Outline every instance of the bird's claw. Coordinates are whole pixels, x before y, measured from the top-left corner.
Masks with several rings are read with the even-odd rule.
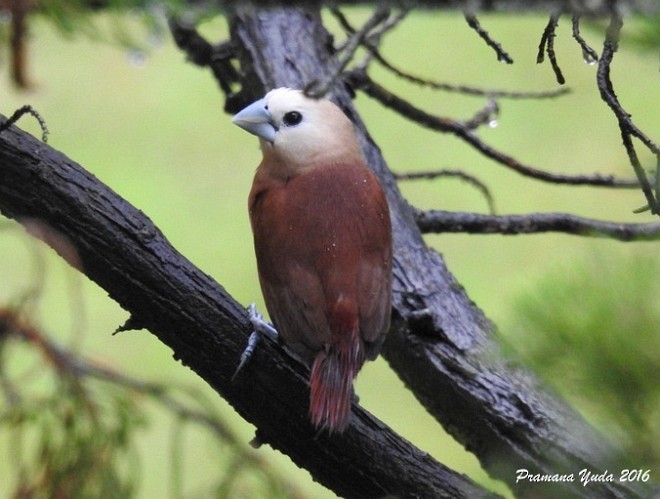
[[[260,340],[262,335],[273,339],[277,339],[278,332],[273,326],[263,319],[262,315],[258,312],[254,303],[252,303],[248,308],[249,320],[253,327],[253,331],[249,337],[246,347],[242,353],[237,367],[232,377],[232,382],[252,356]]]
[[[276,329],[269,323],[263,319],[262,315],[258,312],[254,303],[252,303],[248,308],[249,319],[254,329],[254,332],[260,334],[264,335],[274,340],[277,340],[278,333]]]

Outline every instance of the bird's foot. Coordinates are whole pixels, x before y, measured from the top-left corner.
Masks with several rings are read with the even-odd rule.
[[[241,355],[240,360],[235,372],[232,377],[233,381],[252,356],[260,340],[262,335],[270,338],[276,340],[278,336],[277,330],[269,323],[263,319],[262,315],[258,312],[254,303],[252,303],[248,308],[249,319],[253,327],[253,331],[249,337],[246,347]]]

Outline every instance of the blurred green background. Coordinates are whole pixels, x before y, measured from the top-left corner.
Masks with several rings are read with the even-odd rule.
[[[45,117],[51,133],[49,143],[89,170],[154,221],[177,249],[246,305],[253,301],[265,311],[258,285],[245,200],[260,156],[257,141],[233,125],[222,110],[224,100],[209,72],[187,63],[166,32],[147,27],[128,16],[96,16],[89,36],[64,36],[39,17],[30,22],[29,72],[34,88],[18,92],[9,81],[6,44],[0,59],[0,112],[5,115],[28,102]],[[533,367],[588,418],[632,450],[646,442],[643,451],[630,457],[638,467],[660,469],[659,441],[660,401],[657,360],[660,356],[658,291],[658,243],[622,243],[561,235],[507,236],[452,235],[429,235],[426,241],[441,252],[461,284],[498,327],[508,351]],[[203,389],[247,443],[254,431],[146,331],[110,335],[128,316],[105,293],[13,223],[0,218],[0,305],[14,304],[36,287],[40,292],[29,319],[64,344],[76,343],[84,354],[135,377]],[[615,120],[595,88],[596,67],[585,64],[579,48],[570,35],[570,19],[562,17],[556,39],[557,57],[572,93],[555,100],[500,100],[499,127],[480,129],[480,136],[493,146],[534,167],[569,174],[600,172],[632,177]],[[549,90],[557,87],[550,66],[535,64],[537,45],[548,19],[543,16],[480,16],[481,23],[514,59],[514,65],[503,65],[458,14],[417,11],[384,40],[383,54],[399,67],[420,76],[451,83],[510,90]],[[500,214],[565,211],[594,218],[641,222],[652,221],[650,214],[633,215],[632,211],[645,203],[641,192],[547,185],[520,177],[478,154],[460,140],[419,128],[359,94],[355,104],[392,169],[398,172],[446,168],[461,169],[488,184]],[[473,456],[465,452],[424,412],[381,358],[364,368],[355,388],[364,406],[405,437],[446,464],[503,494],[507,487],[491,481]],[[611,71],[618,97],[637,125],[657,141],[660,128],[659,46],[640,47],[633,38],[649,20],[628,19]],[[175,420],[147,400],[143,401],[150,422],[137,432],[138,497],[172,497],[171,466]],[[216,479],[220,450],[203,431],[190,429],[178,448],[184,497],[205,497],[205,484]],[[485,200],[474,188],[455,179],[401,184],[404,194],[415,207],[487,212]],[[430,113],[466,120],[484,105],[483,99],[415,88],[374,67],[372,77]],[[297,486],[299,496],[334,497],[281,454],[264,447],[255,451]],[[0,498],[14,489],[16,445],[6,427],[0,427]],[[222,17],[205,22],[201,31],[216,42],[228,36]],[[596,23],[582,33],[599,53],[605,25]],[[640,147],[639,156],[648,170],[655,166],[651,154]],[[35,120],[23,117],[18,126],[39,134]],[[367,19],[365,10],[347,10],[354,23]],[[117,42],[117,32],[136,47]],[[250,496],[239,488],[233,497]]]

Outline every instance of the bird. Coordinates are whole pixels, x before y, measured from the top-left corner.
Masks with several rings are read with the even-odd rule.
[[[392,293],[392,233],[389,208],[382,186],[365,162],[353,124],[343,111],[329,99],[308,97],[302,90],[281,87],[273,90],[235,115],[231,122],[259,138],[262,156],[247,200],[261,289],[269,315],[285,348],[310,368],[309,418],[316,429],[340,433],[349,427],[354,380],[365,361],[377,358],[390,324]]]

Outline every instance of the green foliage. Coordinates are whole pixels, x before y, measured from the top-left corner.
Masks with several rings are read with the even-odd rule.
[[[165,0],[157,2],[149,2],[141,0],[106,0],[102,9],[91,7],[89,0],[39,0],[37,6],[29,14],[35,14],[57,29],[62,36],[69,38],[80,36],[93,40],[99,40],[127,47],[144,50],[149,48],[150,39],[156,34],[160,38],[165,30],[165,14],[175,15],[186,15],[193,19],[201,19],[209,15],[208,5],[193,7],[183,0]],[[8,44],[10,29],[14,15],[10,8],[0,12],[0,45]],[[103,22],[99,22],[100,16],[96,15],[101,10],[109,15],[103,17]],[[140,24],[142,29],[136,29],[136,24]],[[28,16],[28,24],[34,17]],[[144,36],[145,30],[149,35]]]
[[[70,2],[64,2],[56,0],[46,0],[40,3],[39,13],[42,18],[53,24],[63,36],[70,37],[81,35],[94,40],[110,41],[125,46],[135,47],[139,42],[133,35],[128,35],[132,32],[126,17],[120,14],[131,9],[143,23],[148,27],[158,24],[158,10],[144,8],[144,2],[126,0],[111,0],[107,11],[117,15],[110,15],[110,27],[101,27],[98,22],[98,16],[94,16],[94,11],[88,8],[82,0],[78,0]]]
[[[639,23],[636,29],[628,34],[633,44],[643,50],[653,51],[657,52],[660,48],[660,15],[653,16],[641,17],[639,19]]]
[[[585,263],[576,263],[571,270],[547,275],[526,295],[519,300],[514,321],[515,348],[532,367],[543,376],[590,419],[606,432],[615,436],[625,448],[632,462],[640,466],[660,466],[660,371],[660,329],[660,308],[657,303],[660,292],[660,263],[655,257],[639,256],[625,259],[597,255]]]
[[[232,431],[220,415],[214,402],[196,389],[178,387],[167,383],[147,383],[84,358],[73,350],[64,348],[22,317],[16,308],[0,307],[0,395],[7,401],[0,410],[0,441],[8,441],[12,483],[3,483],[0,493],[12,497],[49,498],[55,497],[96,498],[129,498],[137,496],[143,467],[137,448],[141,432],[153,423],[147,400],[174,418],[170,448],[168,478],[171,497],[295,497],[299,494],[294,487]],[[192,482],[186,478],[191,462],[200,463],[199,455],[191,455],[188,440],[196,432],[211,444],[212,475],[202,482]],[[154,457],[151,448],[148,457]]]
[[[11,462],[16,480],[13,497],[75,497],[79,498],[130,497],[135,492],[139,477],[139,468],[134,465],[137,458],[132,437],[135,430],[144,424],[136,403],[125,391],[112,386],[83,383],[73,374],[51,370],[48,378],[29,383],[21,382],[14,384],[16,396],[0,414],[0,431],[7,431],[12,437],[8,450],[14,458]],[[4,384],[13,382],[4,377]]]

